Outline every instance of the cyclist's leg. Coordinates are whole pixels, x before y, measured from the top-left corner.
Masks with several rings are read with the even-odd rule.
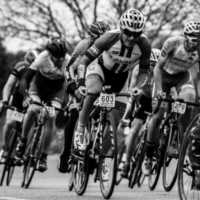
[[[27,141],[28,135],[35,122],[35,120],[34,120],[38,112],[40,107],[37,105],[31,104],[27,110],[27,112],[25,115],[22,126],[21,140],[19,142],[16,149],[15,159],[17,160],[21,160],[23,158],[23,154],[24,154]],[[40,99],[38,87],[36,86],[34,81],[32,81],[32,82],[29,89],[29,94],[31,98],[35,101],[41,102],[41,99]]]
[[[147,117],[147,115],[145,112],[145,111],[150,113],[151,111],[152,113],[151,104],[151,99],[144,95],[142,95],[140,99],[140,102],[141,108],[136,112],[135,117],[132,123],[130,132],[126,140],[126,155],[127,153],[125,164],[122,171],[122,176],[127,177],[129,172],[132,155],[136,147],[140,136],[139,134],[142,126]]]
[[[193,102],[195,102],[196,94],[195,88],[192,79],[188,73],[188,78],[187,76],[178,84],[176,88],[177,90],[178,96],[186,101]],[[181,115],[180,117],[180,121],[183,127],[184,132],[185,132],[189,124],[190,123],[193,116],[193,107],[191,106],[187,106],[185,114]]]
[[[50,146],[54,135],[56,131],[56,123],[55,125],[56,118],[58,114],[58,110],[57,112],[56,110],[54,114],[49,116],[48,120],[46,121],[46,125],[44,131],[44,142],[42,148],[41,154],[39,162],[39,166],[38,170],[42,172],[46,171],[47,169],[47,158]],[[65,84],[63,84],[62,86],[61,84],[61,89],[58,91],[52,91],[50,95],[46,96],[45,100],[46,102],[50,102],[53,107],[57,108],[61,108],[65,92]]]
[[[93,108],[93,104],[97,98],[96,96],[92,95],[87,95],[85,99],[84,100],[82,109],[79,113],[79,117],[77,129],[76,128],[74,139],[74,147],[77,149],[81,150],[85,150],[86,146],[86,142],[84,138],[85,137],[84,133],[86,124],[89,118],[89,116]],[[100,65],[95,61],[96,62],[93,62],[88,66],[86,76],[86,82],[85,82],[87,90],[92,93],[100,94],[101,91],[103,86],[104,79],[104,75]]]
[[[152,165],[152,160],[156,143],[159,137],[160,125],[167,107],[167,103],[166,102],[162,102],[160,108],[158,112],[153,115],[149,122],[148,129],[147,137],[147,141],[146,156],[142,165],[142,169],[144,174],[147,175],[149,175]],[[162,83],[163,91],[164,92],[166,92],[167,97],[170,93],[170,91],[171,87],[168,84]],[[152,106],[153,110],[155,109],[156,105],[158,102],[152,101]],[[155,96],[155,94],[151,95],[154,96]]]
[[[72,141],[74,129],[79,116],[78,107],[76,108],[72,108],[70,111],[70,115],[68,120],[64,129],[64,147],[60,155],[60,159],[59,161],[58,168],[59,172],[64,173],[68,172],[68,161],[70,154],[70,152]]]
[[[5,151],[7,151],[6,147],[6,143],[7,143],[9,137],[9,133],[10,133],[12,129],[15,124],[15,122],[12,118],[13,111],[9,109],[7,109],[6,114],[6,118],[5,123],[3,127],[3,145],[1,150],[0,151],[0,163],[4,163],[5,162],[5,158],[3,156]]]

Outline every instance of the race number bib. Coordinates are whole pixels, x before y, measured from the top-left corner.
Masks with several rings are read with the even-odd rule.
[[[24,115],[24,114],[19,112],[15,110],[14,112],[13,110],[12,119],[19,122],[22,122]]]
[[[115,107],[115,95],[113,94],[105,94],[101,93],[100,97],[99,101],[100,99],[100,107]]]
[[[177,113],[184,114],[186,109],[186,103],[174,102],[173,105],[173,111]]]
[[[55,108],[54,107],[46,106],[46,108],[49,114],[49,116],[55,116]]]

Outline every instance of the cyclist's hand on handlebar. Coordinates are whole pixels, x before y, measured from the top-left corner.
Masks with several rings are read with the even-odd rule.
[[[78,97],[82,96],[86,96],[87,92],[87,88],[84,86],[80,86],[77,90],[76,96],[77,94]]]
[[[32,102],[33,101],[31,97],[27,96],[26,96],[23,101],[22,106],[24,107],[28,107]]]
[[[67,87],[66,93],[67,92],[69,94],[74,95],[76,89],[76,85],[75,81],[71,81]]]
[[[158,91],[155,97],[155,99],[160,100],[164,99],[165,97],[166,99],[166,93],[162,91]]]

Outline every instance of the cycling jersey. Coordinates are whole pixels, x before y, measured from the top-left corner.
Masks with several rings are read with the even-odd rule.
[[[66,55],[65,59],[61,67],[57,67],[52,61],[50,57],[49,52],[45,50],[40,54],[38,56],[35,60],[30,67],[32,69],[39,72],[41,79],[43,76],[44,80],[46,78],[51,80],[55,80],[63,78],[65,75],[65,71],[67,64],[68,60],[69,62],[70,56],[68,55]]]
[[[124,43],[121,41],[121,34],[120,30],[116,29],[117,30],[112,30],[107,32],[95,41],[94,45],[92,45],[86,54],[91,60],[93,60],[98,57],[99,57],[99,61],[103,66],[112,71],[116,73],[119,73],[124,72],[134,67],[137,61],[139,61],[140,67],[140,68],[144,68],[148,69],[150,64],[151,45],[147,37],[143,34],[141,36],[133,47],[129,48],[128,48],[122,44]]]
[[[22,62],[19,62],[15,65],[13,70],[11,74],[17,78],[18,80],[13,91],[12,92],[13,95],[18,92],[19,85],[19,81],[20,81],[22,77],[25,73],[30,65],[30,64],[25,61],[20,61]]]
[[[159,58],[161,61],[165,62],[164,69],[164,70],[170,74],[176,74],[185,71],[194,65],[198,60],[198,55],[197,51],[191,52],[187,52],[184,47],[184,43],[185,39],[183,36],[175,36],[170,38],[165,42],[161,52],[161,54]]]

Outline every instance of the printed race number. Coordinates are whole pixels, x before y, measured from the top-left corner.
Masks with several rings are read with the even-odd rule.
[[[177,113],[184,114],[186,109],[186,103],[174,102],[173,107],[173,111]]]
[[[103,94],[101,93],[100,97],[99,101],[100,99],[100,106],[103,107],[115,107],[115,95],[113,94]]]
[[[14,120],[20,122],[22,122],[24,115],[24,114],[17,111],[13,111],[12,118]]]

